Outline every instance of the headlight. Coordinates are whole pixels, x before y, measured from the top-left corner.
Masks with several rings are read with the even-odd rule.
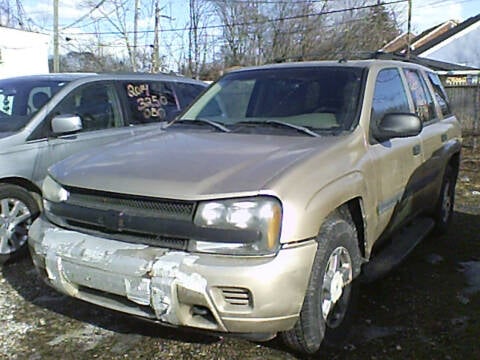
[[[69,192],[49,176],[47,176],[44,181],[42,187],[42,191],[44,199],[53,202],[57,203],[62,202],[68,200]]]
[[[197,209],[195,216],[194,221],[197,226],[215,229],[232,230],[251,230],[245,234],[254,232],[259,234],[258,239],[245,239],[245,242],[237,243],[229,242],[228,237],[221,242],[197,241],[193,241],[191,250],[203,252],[209,252],[229,254],[248,255],[261,255],[277,252],[279,245],[279,240],[282,217],[282,210],[280,202],[274,197],[258,197],[234,199],[200,203]]]

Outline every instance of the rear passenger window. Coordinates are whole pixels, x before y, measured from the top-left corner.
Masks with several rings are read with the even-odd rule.
[[[422,121],[423,122],[428,122],[436,117],[435,107],[431,96],[429,91],[423,78],[418,71],[411,69],[404,69],[404,71],[407,81],[409,87],[411,92],[415,107],[415,111]]]
[[[175,95],[171,84],[163,81],[131,81],[122,83],[122,91],[127,99],[128,117],[130,124],[139,124],[155,122],[168,121],[172,120],[178,113],[180,105]]]
[[[409,113],[411,112],[403,83],[398,70],[396,69],[386,69],[379,72],[376,82],[372,106],[371,121],[371,126],[376,126],[385,115],[389,113]]]
[[[429,72],[428,77],[433,88],[436,99],[438,104],[439,104],[441,111],[444,116],[449,115],[451,114],[451,110],[449,105],[449,101],[446,93],[437,74]]]
[[[193,102],[193,101],[206,87],[194,84],[176,82],[175,85],[176,92],[178,96],[182,109],[186,107]]]

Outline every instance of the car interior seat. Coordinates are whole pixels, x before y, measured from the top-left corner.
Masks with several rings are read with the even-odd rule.
[[[100,86],[96,87],[90,87],[84,90],[83,90],[77,112],[82,119],[84,129],[91,130],[110,128],[114,126],[113,108],[109,101],[107,90],[104,86]]]
[[[32,103],[35,109],[35,111],[38,111],[44,105],[48,102],[50,98],[48,94],[44,92],[36,92],[32,97]]]

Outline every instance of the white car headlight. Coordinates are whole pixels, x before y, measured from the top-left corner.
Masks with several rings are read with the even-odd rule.
[[[216,229],[231,230],[248,230],[249,234],[255,233],[259,236],[255,239],[245,239],[245,242],[229,242],[228,237],[221,242],[217,241],[213,242],[205,241],[194,241],[192,250],[197,251],[229,254],[254,255],[262,255],[276,252],[279,247],[279,241],[282,218],[282,208],[280,202],[272,197],[261,196],[257,197],[233,199],[205,202],[201,202],[198,207],[195,216],[194,221],[197,226]]]
[[[69,192],[49,176],[47,176],[44,181],[42,187],[42,191],[44,199],[53,202],[57,203],[67,201],[69,196]]]

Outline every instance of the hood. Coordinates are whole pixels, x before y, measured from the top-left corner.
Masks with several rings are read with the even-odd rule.
[[[50,169],[51,174],[64,185],[113,192],[166,198],[185,199],[199,199],[218,196],[219,197],[248,192],[255,193],[263,189],[268,182],[280,173],[290,167],[299,159],[309,155],[312,151],[327,146],[335,139],[331,137],[276,136],[264,135],[168,131],[154,136],[134,137],[126,141],[108,145],[69,158],[59,163]]]

